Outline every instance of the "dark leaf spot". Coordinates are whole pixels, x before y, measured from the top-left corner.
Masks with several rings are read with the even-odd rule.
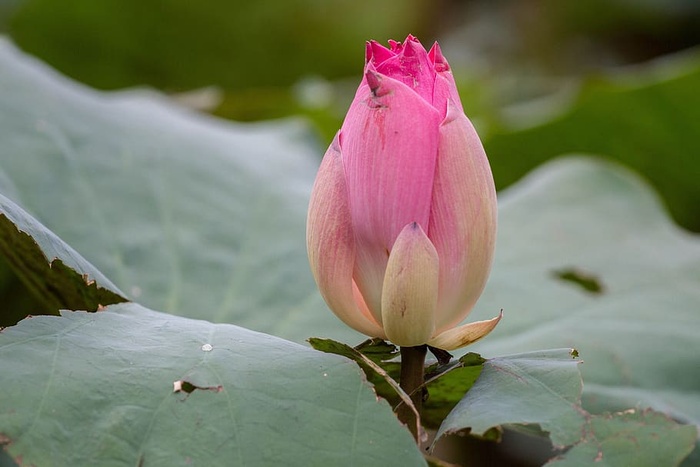
[[[604,287],[602,281],[595,275],[589,272],[574,267],[570,267],[554,271],[553,276],[558,279],[565,282],[569,282],[577,285],[585,291],[592,294],[602,294],[604,291]]]
[[[188,395],[197,390],[211,391],[216,392],[220,392],[223,390],[223,386],[219,385],[215,386],[199,386],[185,380],[178,380],[173,383],[173,392],[176,393],[184,392]]]

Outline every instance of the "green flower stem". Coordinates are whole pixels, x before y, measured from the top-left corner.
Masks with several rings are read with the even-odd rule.
[[[424,365],[427,349],[426,345],[412,347],[400,347],[401,359],[401,364],[400,385],[404,392],[409,395],[415,407],[419,414],[421,413],[423,399]],[[397,415],[400,420],[407,425],[417,442],[420,442],[415,419],[415,414],[411,408],[403,404],[397,409]]]

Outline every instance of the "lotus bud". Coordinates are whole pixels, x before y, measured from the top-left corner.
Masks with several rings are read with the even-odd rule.
[[[344,323],[367,336],[387,339],[400,346],[428,345],[449,351],[478,340],[493,329],[501,318],[459,325],[472,309],[486,284],[493,258],[497,221],[496,191],[489,163],[476,131],[464,113],[450,69],[436,42],[428,53],[413,35],[402,43],[391,41],[388,48],[373,41],[367,43],[364,76],[342,125],[322,160],[312,191],[307,223],[307,247],[312,272],[326,304]]]

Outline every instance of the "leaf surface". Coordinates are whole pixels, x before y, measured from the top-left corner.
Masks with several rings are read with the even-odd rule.
[[[642,411],[631,410],[626,412],[592,417],[586,427],[584,440],[556,459],[545,465],[549,467],[570,467],[586,465],[594,465],[604,467],[623,467],[635,465],[671,466],[679,465],[692,448],[697,437],[697,433],[694,426],[680,426],[662,414],[648,410]]]
[[[29,318],[0,333],[0,373],[13,378],[3,378],[3,402],[0,406],[0,437],[11,455],[25,465],[234,465],[424,465],[423,457],[408,431],[398,423],[386,401],[377,399],[352,362],[293,343],[226,324],[216,324],[158,313],[130,303],[110,306],[107,312],[63,312],[61,317],[45,316]]]
[[[537,424],[548,433],[555,446],[568,446],[578,441],[585,418],[580,407],[580,396],[583,384],[578,367],[579,362],[573,358],[571,349],[560,349],[493,358],[483,363],[483,368],[477,380],[466,395],[449,414],[438,431],[436,439],[443,435],[470,428],[471,433],[482,436],[492,428],[508,424]]]
[[[0,191],[70,245],[74,246],[129,298],[153,309],[219,322],[231,322],[250,328],[304,341],[319,316],[326,327],[337,327],[336,319],[325,312],[310,273],[304,249],[306,208],[320,152],[299,120],[255,125],[233,124],[185,111],[158,94],[145,92],[100,93],[69,81],[16,50],[9,42],[0,41],[0,137],[4,141],[0,161]]]

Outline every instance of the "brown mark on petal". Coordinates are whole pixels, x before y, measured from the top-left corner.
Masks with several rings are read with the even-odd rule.
[[[388,106],[382,103],[378,97],[373,95],[372,97],[367,100],[367,104],[369,108],[377,110],[388,108]]]

